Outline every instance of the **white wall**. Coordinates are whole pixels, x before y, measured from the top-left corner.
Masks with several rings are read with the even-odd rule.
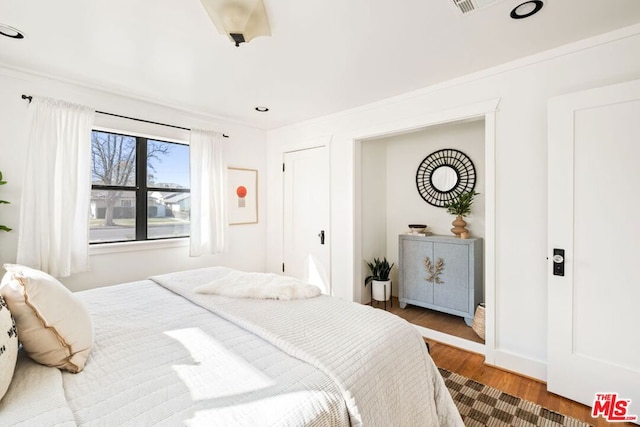
[[[0,66],[0,168],[9,184],[0,187],[0,199],[12,201],[10,205],[0,206],[0,223],[10,226],[14,231],[0,234],[0,263],[15,262],[18,234],[19,208],[26,155],[26,144],[28,132],[26,120],[28,103],[20,98],[22,94],[52,97],[86,105],[98,110],[190,128],[195,127],[221,131],[231,136],[225,141],[224,152],[229,166],[258,169],[259,183],[259,224],[230,226],[228,253],[218,256],[188,257],[188,248],[184,243],[178,247],[165,244],[147,244],[137,250],[122,252],[107,252],[93,248],[90,261],[91,271],[66,278],[62,280],[72,291],[141,279],[153,274],[214,265],[225,265],[245,270],[263,271],[265,267],[265,249],[266,211],[264,207],[266,199],[265,160],[265,132],[245,126],[134,99],[123,96],[30,74],[20,71],[5,69]],[[97,114],[96,123],[127,127],[121,130],[133,129],[153,136],[184,139],[188,140],[188,133],[161,126],[145,125],[127,120],[116,121]],[[129,249],[141,247],[135,245],[126,245]]]
[[[447,213],[445,208],[434,207],[423,200],[416,188],[416,172],[423,159],[433,152],[442,149],[451,148],[460,150],[473,161],[477,176],[475,190],[481,194],[475,198],[470,215],[465,218],[472,236],[484,238],[484,187],[485,183],[484,152],[484,120],[469,121],[456,122],[433,126],[416,132],[412,132],[383,139],[387,147],[387,183],[388,215],[387,232],[389,239],[397,241],[397,235],[408,231],[408,224],[413,223],[427,224],[429,232],[439,235],[451,235],[453,216]]]
[[[359,238],[355,202],[359,198],[354,173],[358,150],[354,140],[366,135],[373,135],[381,126],[401,129],[423,116],[500,97],[495,123],[496,144],[495,149],[495,224],[495,266],[496,270],[495,289],[495,350],[489,362],[539,378],[545,379],[547,312],[546,306],[547,167],[546,133],[547,129],[547,100],[552,96],[639,78],[640,24],[611,33],[408,94],[349,111],[268,132],[269,199],[276,201],[269,208],[267,238],[267,270],[277,271],[281,241],[280,198],[279,176],[272,171],[278,170],[282,147],[328,134],[332,135],[331,153],[332,157],[332,282],[336,295],[360,301],[361,295],[353,290],[354,284],[360,281],[360,273],[353,267],[361,263],[353,242]]]

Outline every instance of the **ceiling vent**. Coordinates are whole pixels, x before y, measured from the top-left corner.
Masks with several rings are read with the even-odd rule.
[[[459,11],[464,14],[471,12],[475,10],[483,8],[502,1],[503,0],[452,0],[454,4]]]

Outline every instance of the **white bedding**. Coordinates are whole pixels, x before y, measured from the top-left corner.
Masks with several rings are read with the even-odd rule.
[[[20,352],[11,385],[6,394],[0,401],[0,426],[26,426],[30,427],[49,426],[71,427],[76,425],[73,413],[66,400],[63,390],[62,372],[58,369],[44,366],[31,360],[24,352]]]
[[[201,285],[229,273],[227,269],[221,266],[151,277],[158,283],[260,336],[286,352],[325,371],[339,386],[345,398],[352,426],[370,425],[391,426],[463,425],[459,414],[441,377],[425,348],[424,341],[414,328],[405,321],[384,311],[326,296],[304,300],[282,301],[261,301],[212,295],[202,295],[193,291]]]
[[[33,425],[141,426],[162,425],[316,426],[463,425],[452,401],[420,338],[411,326],[385,312],[323,296],[304,300],[286,301],[254,300],[195,294],[192,289],[223,273],[220,268],[212,268],[154,277],[172,290],[168,290],[149,280],[85,291],[77,294],[87,304],[95,325],[95,344],[84,371],[76,375],[37,365],[27,359],[21,360],[8,393],[0,403],[0,424]]]
[[[345,425],[345,409],[338,389],[322,372],[291,357],[285,355],[274,346],[151,282],[141,282],[79,294],[89,306],[96,326],[96,345],[82,375],[63,374],[67,398],[79,425],[143,426],[158,425],[176,426],[183,425]],[[97,299],[90,293],[99,294]]]

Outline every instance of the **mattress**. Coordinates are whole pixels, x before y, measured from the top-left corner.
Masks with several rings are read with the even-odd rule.
[[[189,271],[77,293],[91,313],[95,330],[95,343],[84,370],[77,375],[38,365],[21,355],[11,387],[0,405],[2,425],[161,426],[198,425],[245,426],[327,426],[372,425],[408,425],[462,425],[459,415],[419,336],[410,325],[389,313],[325,296],[295,301],[258,300],[197,294],[194,288],[221,273],[221,267]],[[375,333],[363,332],[365,324],[373,325]],[[364,323],[356,327],[350,323],[354,318]],[[412,354],[408,354],[404,341],[409,341]]]

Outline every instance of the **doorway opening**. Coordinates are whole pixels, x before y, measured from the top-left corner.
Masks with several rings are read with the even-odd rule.
[[[355,235],[354,268],[356,283],[354,298],[366,304],[370,299],[369,289],[364,287],[363,280],[369,273],[366,262],[376,257],[385,257],[396,265],[391,272],[394,295],[397,296],[398,270],[398,243],[400,235],[409,232],[409,224],[427,224],[427,233],[453,236],[450,230],[454,218],[443,209],[429,205],[419,195],[416,184],[416,171],[423,159],[433,152],[445,148],[453,148],[463,152],[472,159],[476,168],[477,180],[475,191],[482,194],[474,201],[471,215],[465,219],[472,236],[483,239],[484,261],[485,340],[473,338],[475,334],[462,318],[411,305],[401,310],[394,299],[393,312],[413,323],[423,336],[451,345],[485,355],[488,363],[493,360],[494,334],[494,296],[495,284],[494,247],[495,165],[494,156],[495,134],[495,112],[499,99],[491,102],[425,117],[422,123],[403,128],[388,127],[374,134],[355,138],[355,208],[354,223]],[[450,326],[459,320],[463,325]],[[463,327],[463,334],[455,331]]]

